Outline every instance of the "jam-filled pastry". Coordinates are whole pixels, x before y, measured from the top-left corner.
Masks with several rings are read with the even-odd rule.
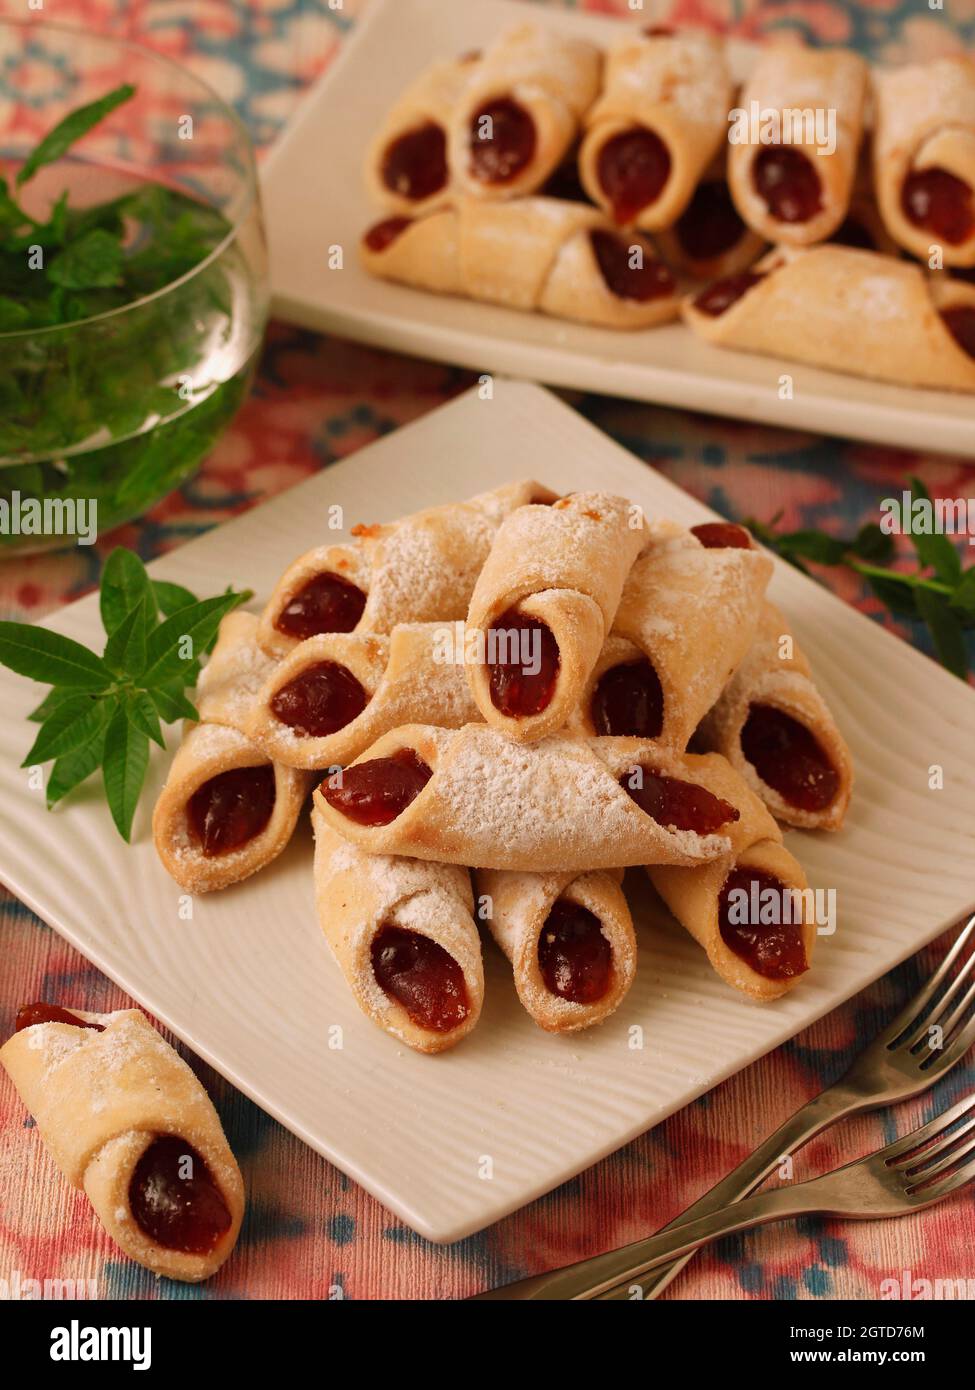
[[[71,1186],[84,1191],[106,1231],[126,1255],[159,1275],[187,1282],[205,1280],[218,1270],[235,1246],[245,1206],[243,1181],[213,1105],[194,1073],[137,1009],[98,1014],[38,1002],[20,1009],[14,1034],[0,1049],[0,1058],[57,1166]]]
[[[793,988],[808,968],[816,938],[816,928],[808,897],[797,897],[809,887],[801,866],[782,843],[782,834],[769,812],[722,758],[713,755],[699,766],[700,781],[739,809],[739,819],[729,828],[732,850],[712,863],[696,868],[647,867],[651,882],[674,916],[705,950],[711,965],[725,982],[758,1000],[773,1000]]]
[[[448,133],[452,115],[477,63],[477,55],[469,54],[456,59],[435,63],[412,83],[390,111],[369,150],[366,161],[366,182],[374,198],[393,213],[414,214],[428,211],[448,197],[450,186],[448,151]]]
[[[263,651],[258,642],[259,618],[251,613],[235,610],[225,616],[220,625],[218,639],[198,679],[196,691],[196,705],[200,723],[225,725],[246,735],[255,703],[263,687],[276,667],[276,662]]]
[[[852,793],[853,769],[849,750],[813,678],[809,663],[796,642],[782,613],[766,601],[755,642],[730,683],[701,725],[703,745],[722,753],[778,819],[802,828],[834,830],[841,827]]]
[[[340,772],[325,776],[313,800],[326,821],[341,835],[366,851],[485,868],[573,871],[653,863],[699,864],[728,851],[727,824],[738,811],[696,784],[694,756],[677,756],[651,741],[628,739],[576,739],[561,734],[526,746],[485,725],[468,725],[457,732],[416,724],[389,732]]]
[[[314,775],[272,762],[256,745],[234,728],[217,724],[189,724],[153,812],[153,839],[161,862],[176,882],[188,892],[199,893],[225,888],[254,874],[275,859],[289,843]]]
[[[389,1034],[419,1051],[432,1054],[453,1047],[475,1027],[481,1012],[484,989],[480,936],[473,916],[474,907],[469,874],[463,867],[368,853],[337,835],[316,807],[312,816],[315,835],[315,889],[319,920],[330,947],[361,1010]]]
[[[751,142],[735,143],[732,128],[728,162],[729,186],[739,212],[747,224],[768,241],[796,246],[810,245],[830,237],[846,217],[853,188],[863,130],[868,78],[867,64],[857,54],[841,49],[816,50],[788,45],[772,45],[764,49],[738,100],[745,113],[760,112],[763,119]],[[828,150],[829,131],[798,131],[789,139],[766,143],[768,113],[782,114],[797,111],[835,113],[835,148]],[[816,135],[823,143],[810,142],[809,135]]]
[[[734,204],[726,178],[726,159],[722,156],[701,179],[685,209],[672,225],[655,233],[654,240],[664,260],[674,271],[692,280],[707,281],[724,278],[748,269],[766,249],[766,241],[744,222]]]
[[[431,507],[388,524],[353,527],[354,543],[315,548],[301,556],[282,574],[261,616],[257,639],[265,653],[282,658],[301,641],[323,633],[364,632],[390,633],[397,623],[458,620],[464,619],[476,579],[500,524],[510,512],[527,503],[553,500],[555,495],[534,481],[518,481],[460,502]]]
[[[655,230],[670,226],[684,213],[702,176],[726,139],[733,88],[721,40],[707,34],[643,34],[623,40],[608,55],[603,92],[586,117],[586,131],[579,153],[579,175],[591,199],[619,224]]]
[[[449,135],[449,159],[454,180],[460,189],[481,199],[511,199],[536,192],[563,161],[578,134],[580,120],[598,94],[603,59],[599,50],[585,40],[564,36],[544,26],[526,23],[509,30],[484,53],[455,107]]]
[[[510,203],[488,203],[461,197],[456,204],[419,219],[390,218],[368,230],[359,250],[364,268],[376,276],[426,290],[615,329],[642,329],[672,320],[680,308],[673,277],[647,240],[632,232],[621,233],[593,206],[547,197],[526,197]]]
[[[928,265],[934,247],[940,247],[943,265],[975,266],[975,59],[957,55],[923,63],[874,72],[875,108],[873,162],[877,202],[890,235],[901,246]]]
[[[546,1031],[564,1033],[578,1031],[603,1021],[619,1006],[632,984],[636,967],[636,941],[628,905],[621,887],[622,872],[601,870],[582,873],[542,873],[479,870],[475,878],[479,917],[487,923],[494,939],[511,963],[518,997],[533,1020]]]
[[[322,769],[349,762],[384,733],[400,725],[424,720],[451,729],[480,719],[466,679],[463,649],[454,651],[452,625],[441,623],[399,625],[389,637],[376,634],[327,634],[302,641],[276,667],[252,704],[244,731],[271,759],[293,768]]]
[[[501,527],[473,591],[466,627],[470,657],[466,668],[472,692],[483,719],[519,741],[535,741],[563,727],[575,709],[614,619],[627,573],[648,539],[642,513],[624,498],[598,492],[569,494],[552,505],[526,507],[511,515]]]
[[[925,276],[919,266],[867,251],[829,244],[802,250],[778,247],[751,270],[711,285],[684,301],[683,319],[700,336],[713,344],[810,364],[888,382],[946,390],[975,391],[975,287],[955,278]]]
[[[753,545],[747,531],[730,523],[707,523],[688,532],[674,523],[651,523],[649,544],[628,574],[611,633],[582,692],[571,726],[589,734],[654,738],[679,751],[685,748],[704,714],[712,707],[752,644],[760,617],[762,600],[773,570],[771,558]]]

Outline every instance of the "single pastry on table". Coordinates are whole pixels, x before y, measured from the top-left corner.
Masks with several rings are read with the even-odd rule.
[[[467,619],[468,644],[473,648],[467,669],[471,692],[483,719],[520,742],[532,742],[563,727],[572,714],[615,617],[628,572],[648,540],[643,514],[626,499],[598,491],[570,494],[551,505],[524,507],[503,522],[473,591]]]
[[[536,192],[560,164],[577,137],[580,121],[599,91],[603,56],[594,45],[533,23],[524,23],[505,32],[472,67],[471,74],[454,107],[449,130],[449,159],[453,179],[460,191],[485,200],[511,199]]]
[[[936,246],[944,266],[975,267],[975,60],[968,56],[954,56],[874,72],[875,116],[873,142],[873,163],[877,203],[889,233],[896,243],[928,266]]]
[[[766,241],[804,247],[828,238],[842,223],[848,211],[858,164],[868,86],[868,68],[862,57],[842,49],[815,50],[800,46],[773,44],[763,49],[737,100],[750,138],[741,140],[733,124],[729,132],[728,179],[732,197],[743,220]],[[797,112],[804,116],[829,112],[835,119],[835,130],[815,129],[786,130],[783,123]],[[761,117],[759,129],[752,128],[756,111]]]
[[[85,1192],[105,1230],[126,1255],[157,1274],[193,1283],[214,1275],[235,1247],[244,1211],[244,1183],[213,1106],[197,1077],[137,1009],[100,1014],[39,1003],[21,1009],[14,1034],[0,1049],[0,1057],[51,1156],[70,1185]]]
[[[728,851],[726,826],[738,813],[697,783],[695,757],[677,755],[648,740],[551,736],[535,744],[519,744],[487,725],[468,725],[456,732],[414,724],[389,732],[340,772],[327,776],[314,794],[315,806],[338,834],[364,850],[476,867],[568,872],[656,863],[701,864]]]
[[[395,214],[417,214],[429,211],[449,196],[448,132],[455,109],[478,61],[478,54],[466,54],[456,59],[435,63],[415,80],[392,107],[370,147],[366,161],[366,183],[374,198]]]
[[[511,964],[518,998],[533,1020],[546,1031],[561,1033],[576,1032],[602,1022],[618,1008],[634,980],[636,965],[636,942],[630,911],[621,886],[623,872],[601,870],[578,873],[544,873],[480,870],[476,872],[477,913]]]
[[[749,650],[756,633],[763,597],[773,570],[771,558],[754,546],[746,530],[731,523],[706,523],[688,530],[669,522],[650,524],[648,546],[629,571],[611,631],[583,688],[569,727],[587,734],[650,737],[678,751],[684,750],[703,716],[710,709]]]
[[[482,1007],[484,986],[480,939],[473,915],[473,898],[468,871],[460,866],[426,862],[416,859],[367,853],[336,834],[317,807],[312,814],[315,839],[315,894],[320,925],[360,1009],[386,1032],[420,1052],[435,1053],[453,1047],[476,1026]]]
[[[837,830],[843,823],[852,792],[853,770],[851,754],[827,705],[813,681],[810,665],[780,611],[766,600],[755,641],[731,681],[701,725],[699,743],[724,755],[753,791],[758,794],[778,820],[803,828]]]
[[[959,279],[928,277],[916,265],[867,251],[829,244],[800,250],[779,246],[749,271],[714,284],[684,300],[683,317],[690,328],[708,343],[828,368],[882,381],[946,390],[975,391],[975,287]]]
[[[400,624],[387,636],[372,633],[324,634],[301,642],[274,668],[249,704],[244,733],[272,759],[290,767],[312,770],[348,763],[384,733],[400,725],[424,721],[446,728],[459,728],[480,718],[464,669],[464,645],[456,640],[455,625],[440,623]]]
[[[712,754],[698,761],[697,776],[712,794],[736,806],[739,816],[727,829],[732,844],[727,853],[709,864],[693,868],[648,865],[647,871],[655,888],[677,920],[702,945],[714,970],[726,983],[761,1002],[777,998],[793,988],[808,969],[817,933],[807,891],[809,885],[800,864],[782,843],[782,833],[771,814],[724,758]]]
[[[642,329],[675,319],[680,307],[674,280],[648,240],[633,232],[621,233],[597,208],[556,198],[535,196],[504,203],[487,203],[467,196],[422,218],[388,218],[368,229],[359,246],[363,268],[377,277],[438,293],[620,330]]]
[[[579,153],[579,176],[589,195],[616,223],[653,231],[671,226],[684,213],[703,175],[725,140],[733,87],[721,39],[702,33],[643,33],[625,39],[608,54],[603,92],[586,117],[586,130]]]
[[[271,657],[282,658],[302,640],[324,633],[357,631],[388,634],[399,623],[460,620],[465,616],[475,582],[500,524],[509,513],[529,503],[554,501],[556,495],[532,480],[519,480],[463,501],[429,508],[387,524],[354,526],[352,543],[318,547],[298,557],[281,576],[261,616],[257,636],[261,648]]]

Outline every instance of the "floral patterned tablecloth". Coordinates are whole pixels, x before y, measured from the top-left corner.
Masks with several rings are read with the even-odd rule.
[[[121,1257],[100,1228],[84,1196],[66,1189],[7,1079],[0,1075],[0,1277],[89,1279],[97,1297],[226,1298],[357,1298],[450,1298],[632,1240],[668,1221],[745,1155],[792,1110],[841,1072],[850,1055],[907,999],[944,949],[942,942],[901,967],[849,1004],[586,1173],[501,1223],[451,1247],[431,1246],[200,1063],[193,1060],[218,1106],[249,1188],[249,1209],[238,1251],[217,1277],[199,1289],[158,1279]],[[271,328],[253,395],[195,479],[138,523],[67,554],[0,562],[0,617],[34,619],[91,589],[107,551],[123,542],[150,559],[250,507],[447,400],[471,384],[470,374],[274,324]],[[645,461],[723,513],[850,532],[917,473],[936,495],[975,496],[975,467],[961,458],[915,454],[753,426],[652,406],[568,393],[571,404]],[[262,149],[272,142],[308,83],[331,62],[369,0],[45,0],[44,16],[143,42],[189,65],[236,105]],[[879,1298],[884,1280],[969,1278],[975,1271],[970,1195],[898,1223],[844,1223],[810,1220],[726,1240],[695,1260],[665,1298]],[[921,0],[774,0],[646,0],[643,13],[751,37],[786,31],[893,60],[975,45],[975,0],[948,0],[940,10]],[[16,900],[0,897],[0,1036],[6,1036],[19,1003],[40,997],[105,1011],[131,1002]],[[809,1146],[796,1161],[796,1177],[808,1176],[886,1141],[972,1087],[971,1063],[917,1104],[847,1123]],[[851,575],[829,571],[820,576],[845,599],[887,622]],[[630,0],[576,0],[577,7],[632,18]],[[27,76],[0,61],[0,101]],[[926,648],[925,634],[901,627],[901,636]],[[21,14],[24,6],[3,0],[0,11]]]

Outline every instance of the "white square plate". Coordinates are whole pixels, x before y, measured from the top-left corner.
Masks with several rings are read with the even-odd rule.
[[[373,0],[335,66],[316,84],[263,166],[262,183],[269,231],[274,312],[302,326],[477,370],[499,371],[557,385],[685,407],[791,428],[906,447],[971,454],[975,448],[975,405],[968,395],[879,384],[798,364],[710,347],[679,324],[633,333],[617,332],[426,293],[371,278],[359,267],[357,249],[362,234],[381,214],[370,204],[361,176],[366,149],[385,113],[407,84],[432,61],[484,46],[512,23],[529,19],[609,45],[626,32],[619,20],[508,0]],[[738,41],[730,49],[737,76],[742,76],[756,49]],[[781,373],[793,376],[794,399],[779,399]],[[344,268],[328,269],[329,247],[344,248]]]
[[[96,779],[51,814],[18,766],[31,739],[24,718],[39,696],[34,685],[0,668],[0,871],[16,895],[239,1088],[431,1240],[452,1241],[482,1227],[567,1179],[786,1039],[911,954],[974,904],[975,694],[962,683],[781,562],[772,581],[852,746],[858,777],[849,826],[837,836],[789,835],[815,887],[837,889],[840,928],[820,943],[809,979],[775,1005],[753,1006],[717,979],[695,943],[654,906],[637,873],[633,900],[642,952],[636,982],[618,1014],[594,1032],[561,1039],[538,1030],[517,1003],[508,964],[486,944],[487,999],[478,1029],[452,1053],[426,1058],[400,1046],[360,1015],[324,942],[314,912],[310,834],[306,825],[274,866],[242,885],[193,902],[193,921],[180,920],[178,888],[156,860],[149,832],[150,810],[170,759],[156,749],[131,848],[117,837]],[[154,564],[151,571],[205,594],[250,585],[260,605],[291,558],[326,538],[327,507],[341,503],[347,523],[381,520],[490,488],[516,476],[534,476],[563,492],[596,486],[633,498],[649,513],[693,524],[712,515],[537,386],[499,382],[492,401],[468,394]],[[49,626],[101,649],[96,595],[61,610]],[[928,791],[929,766],[945,767],[945,790]],[[329,1028],[343,1027],[344,1049],[329,1050]],[[642,1050],[630,1046],[634,1024],[645,1030]],[[493,1177],[481,1177],[482,1156],[493,1159]]]

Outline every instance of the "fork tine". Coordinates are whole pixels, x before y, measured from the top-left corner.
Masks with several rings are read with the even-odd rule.
[[[921,1181],[964,1157],[975,1142],[975,1138],[971,1138],[962,1150],[952,1151],[948,1158],[935,1163],[929,1161],[951,1148],[975,1128],[975,1112],[956,1130],[951,1130],[951,1134],[944,1134],[920,1154],[908,1154],[888,1166],[911,1176],[911,1181]]]
[[[948,1046],[940,1050],[929,1049],[929,1058],[922,1062],[922,1068],[926,1076],[933,1078],[945,1072],[955,1065],[968,1051],[975,1042],[975,1018],[973,1018],[957,1036],[951,1040]]]
[[[960,1020],[975,1002],[975,982],[973,982],[963,998],[958,1003],[949,1018],[941,1024],[943,1038],[948,1039],[954,1031]],[[975,962],[975,954],[971,959]]]
[[[880,1152],[887,1163],[893,1166],[893,1160],[906,1153],[912,1152],[929,1140],[939,1137],[947,1127],[966,1114],[975,1107],[975,1095],[970,1095],[916,1130],[893,1142]]]
[[[975,933],[975,912],[968,919],[941,964],[927,982],[888,1026],[885,1034],[887,1047],[893,1047],[902,1034],[916,1025],[922,1013],[938,990],[966,945]]]
[[[975,1159],[963,1167],[929,1186],[917,1187],[908,1189],[905,1195],[909,1200],[918,1205],[932,1204],[975,1181]]]
[[[946,1009],[975,967],[975,951],[953,978],[950,984],[927,1017],[919,1025],[917,1030],[901,1044],[911,1050],[923,1038],[927,1030],[939,1023]],[[948,1024],[942,1024],[943,1032],[948,1033]],[[968,1000],[973,996],[969,991]]]

